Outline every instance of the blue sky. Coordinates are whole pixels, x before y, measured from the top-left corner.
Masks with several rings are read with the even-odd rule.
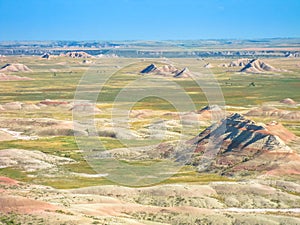
[[[240,39],[274,37],[300,37],[300,0],[204,0],[96,0],[0,0],[0,40],[159,40],[182,39],[212,39],[229,38]]]

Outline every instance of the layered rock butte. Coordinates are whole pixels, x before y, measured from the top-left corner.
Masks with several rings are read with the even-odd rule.
[[[15,63],[11,64],[9,63],[5,65],[1,68],[0,67],[0,72],[31,72],[33,71],[26,66],[26,65],[18,63]]]
[[[255,73],[275,72],[279,72],[282,70],[277,69],[270,65],[258,59],[254,59],[249,62],[249,63],[245,65],[245,67],[240,70],[240,72]]]
[[[164,65],[160,67],[158,67],[154,64],[151,64],[139,72],[143,74],[152,74],[164,76],[171,76],[175,78],[182,78],[191,77],[192,74],[191,73],[187,67],[186,69],[186,67],[181,70],[172,65]]]
[[[206,168],[210,170],[216,169],[225,172],[240,170],[242,168],[261,172],[267,170],[272,170],[278,167],[284,161],[289,158],[290,154],[295,154],[278,135],[282,135],[285,136],[285,132],[281,133],[276,129],[272,129],[273,125],[277,128],[282,127],[277,124],[262,125],[257,124],[253,121],[247,119],[239,114],[235,113],[207,128],[196,137],[190,141],[190,144],[196,145],[195,151],[192,160],[192,164],[201,168],[200,162],[204,162],[203,157],[210,161],[210,165]],[[272,155],[267,162],[267,155],[271,153]],[[292,135],[290,139],[285,139],[289,141],[296,137]],[[272,159],[276,158],[276,164]]]
[[[62,56],[65,56],[72,58],[92,58],[93,56],[87,53],[82,51],[77,51],[79,52],[68,52],[64,55],[62,53]]]
[[[267,125],[263,124],[258,124],[250,120],[239,114],[235,113],[230,115],[218,122],[210,126],[194,138],[186,142],[183,148],[176,150],[174,145],[164,143],[159,146],[157,150],[162,157],[169,158],[176,157],[176,161],[185,160],[186,164],[195,166],[199,172],[203,172],[216,173],[228,175],[239,175],[243,173],[251,174],[252,173],[263,173],[280,170],[283,173],[300,174],[300,156],[290,148],[284,141],[289,142],[297,137],[286,129],[280,124],[273,122]],[[283,165],[287,168],[281,169]]]

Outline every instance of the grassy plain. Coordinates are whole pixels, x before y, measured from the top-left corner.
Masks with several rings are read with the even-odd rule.
[[[159,66],[170,62],[163,59],[149,60],[122,58],[111,58],[91,59],[94,64],[83,64],[81,59],[72,59],[64,57],[55,57],[47,60],[36,57],[6,57],[2,63],[11,62],[23,63],[34,71],[22,74],[23,75],[35,79],[30,81],[17,81],[1,82],[0,96],[1,104],[16,101],[31,103],[36,103],[46,99],[72,101],[78,84],[84,75],[89,75],[92,70],[95,77],[111,74],[110,79],[105,85],[101,93],[98,97],[97,106],[103,112],[95,118],[110,118],[111,108],[118,93],[129,83],[141,77],[139,71],[151,63],[154,63]],[[225,103],[231,111],[239,111],[241,106],[244,110],[251,107],[259,106],[268,102],[277,102],[287,97],[292,98],[296,101],[300,101],[299,93],[300,81],[299,75],[300,71],[300,66],[297,59],[266,59],[265,61],[279,68],[285,69],[290,72],[267,74],[249,74],[239,73],[237,68],[224,68],[219,65],[230,60],[206,59],[214,67],[208,70],[203,69],[204,61],[192,57],[192,59],[171,59],[174,65],[178,64],[180,68],[187,67],[192,71],[209,74],[209,79],[205,76],[200,76],[199,83],[211,82],[210,78],[214,77],[223,94]],[[44,137],[37,140],[23,141],[17,140],[0,142],[0,149],[17,148],[31,150],[39,150],[45,153],[75,159],[77,163],[63,166],[63,170],[80,173],[95,173],[91,167],[87,164],[77,146],[73,136],[61,136],[59,137]],[[62,120],[72,120],[72,112],[53,108],[47,110],[23,111],[6,111],[0,113],[2,118],[50,118]],[[35,182],[61,188],[69,188],[112,183],[103,178],[83,178],[79,183],[76,177],[71,177],[62,184],[59,179],[35,179]],[[205,94],[195,81],[188,79],[167,78],[181,86],[194,102],[196,109],[200,109],[208,104]],[[166,101],[156,97],[146,97],[135,104],[133,110],[154,110],[169,112],[176,111],[173,105]],[[213,180],[221,180],[225,178],[205,175],[196,175],[190,167],[185,173],[179,173],[165,181],[165,183],[192,182],[192,183]],[[23,180],[27,180],[25,173],[12,169],[0,169],[0,174]],[[101,137],[107,149],[112,149],[124,147],[118,140],[108,137]],[[298,121],[292,124],[288,121],[281,121],[292,131],[299,135],[300,127]],[[131,125],[135,130],[144,126],[145,121],[137,121]],[[173,86],[164,86],[165,91],[172,90]],[[150,88],[142,84],[136,89]],[[291,110],[299,110],[299,106],[295,108],[285,107]],[[255,82],[255,87],[249,86],[250,82]]]

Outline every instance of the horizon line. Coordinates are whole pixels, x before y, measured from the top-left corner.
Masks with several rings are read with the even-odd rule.
[[[111,41],[120,42],[139,41],[162,41],[160,42],[169,41],[203,41],[208,40],[206,41],[213,40],[238,40],[242,41],[251,40],[261,40],[280,39],[300,39],[300,35],[299,37],[269,37],[249,38],[211,38],[183,39],[97,39],[71,39],[60,39],[46,40],[48,39],[40,40],[0,40],[0,42],[41,42],[50,41],[48,42],[57,41]]]

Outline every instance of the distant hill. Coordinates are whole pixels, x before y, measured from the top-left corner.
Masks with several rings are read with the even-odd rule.
[[[42,55],[41,58],[46,59],[48,59],[52,56],[48,53],[46,53]]]
[[[173,76],[176,78],[185,78],[193,76],[192,75],[188,68],[186,67],[180,71],[175,75]]]
[[[296,105],[297,104],[293,99],[289,98],[286,98],[282,100],[279,102],[285,104],[290,105]]]
[[[206,64],[202,67],[207,68],[213,68],[213,66],[209,63]]]
[[[4,65],[1,69],[0,67],[0,72],[31,72],[33,71],[26,66],[26,65],[18,63],[14,63],[12,64],[8,64]]]
[[[0,55],[41,55],[48,51],[52,55],[58,55],[73,51],[77,52],[82,51],[94,56],[101,55],[114,54],[122,57],[145,58],[159,58],[163,57],[172,58],[189,58],[193,57],[200,58],[210,57],[217,58],[249,58],[258,57],[262,58],[269,57],[285,57],[291,53],[299,52],[300,44],[299,38],[263,38],[265,39],[247,40],[225,40],[221,39],[217,40],[191,40],[145,41],[104,41],[64,41],[60,40],[54,41],[25,41],[20,42],[16,41],[4,42],[0,42]]]
[[[249,59],[238,59],[236,60],[235,60],[229,63],[228,66],[229,67],[243,67],[247,65],[251,60]]]
[[[191,75],[191,73],[187,67],[186,67],[181,70],[172,65],[164,65],[160,67],[158,67],[154,64],[150,64],[142,70],[141,69],[140,73],[145,74],[151,74],[164,76],[168,76],[176,78],[183,78],[190,77]]]
[[[145,74],[146,73],[150,73],[156,70],[157,70],[157,68],[155,64],[150,64],[150,65],[143,69],[140,73]]]
[[[67,52],[65,55],[65,56],[73,58],[92,58],[93,56],[87,53],[82,51],[78,52],[77,51],[75,52]],[[63,54],[62,55],[63,57]]]
[[[299,58],[300,56],[300,52],[293,52],[295,53],[290,53],[286,54],[286,57],[289,58]]]
[[[253,108],[245,114],[246,116],[257,117],[272,117],[277,119],[290,120],[300,120],[300,112],[298,111],[291,111],[287,110],[279,109],[275,107],[267,106],[263,106],[261,107]]]
[[[282,70],[277,69],[261,60],[257,59],[254,59],[249,62],[249,63],[245,65],[245,67],[240,70],[242,72],[253,73],[257,73],[274,72],[279,72]]]

